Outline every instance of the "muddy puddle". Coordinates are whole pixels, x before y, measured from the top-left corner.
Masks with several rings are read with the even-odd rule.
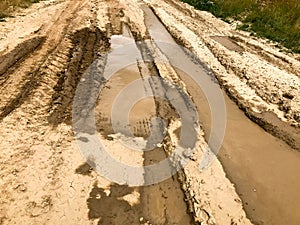
[[[234,184],[243,202],[244,207],[249,218],[256,224],[269,224],[280,225],[284,224],[295,225],[299,225],[300,217],[299,211],[300,207],[300,154],[285,143],[269,134],[256,124],[249,119],[245,115],[229,97],[224,94],[224,97],[227,111],[226,120],[227,124],[225,137],[220,151],[218,157],[221,161],[226,171],[227,175]],[[208,139],[211,128],[211,113],[206,98],[203,93],[191,78],[190,74],[186,74],[177,68],[177,71],[186,85],[188,90],[197,106],[201,123]],[[167,31],[149,9],[144,9],[146,16],[146,22],[150,33],[153,39],[175,44],[175,42]],[[177,52],[175,58],[180,58],[182,64],[189,64],[190,59],[183,53]],[[174,56],[166,51],[165,52],[171,63]],[[227,40],[216,38],[226,44],[230,44]],[[209,76],[199,71],[199,76]],[[235,48],[237,46],[226,46]]]
[[[111,192],[109,196],[103,194],[103,189],[95,186],[90,194],[87,204],[90,210],[89,214],[89,218],[93,219],[102,218],[98,224],[192,224],[191,218],[187,211],[186,201],[176,175],[162,182],[155,184],[136,188],[123,185],[112,184],[110,188]],[[142,57],[128,29],[123,27],[123,31],[124,35],[116,35],[112,36],[111,41],[112,51],[108,54],[106,67],[103,76],[107,82],[101,91],[95,111],[96,122],[98,131],[109,142],[115,131],[112,124],[112,110],[114,106],[115,100],[124,89],[135,80],[149,76],[147,73],[146,65],[140,65],[137,60],[142,61]],[[151,117],[156,116],[155,101],[152,97],[148,97],[137,102],[132,108],[129,115],[129,126],[130,130],[135,136],[147,138],[150,134]],[[121,147],[121,143],[114,142],[108,151],[112,155],[125,163],[129,161],[135,166],[150,165],[161,161],[166,158],[166,153],[162,147],[157,147],[151,151],[134,153],[126,146]],[[139,201],[132,206],[120,198],[130,193],[135,190],[139,193]],[[125,112],[120,104],[120,109],[113,115],[117,117],[122,117]],[[98,194],[106,196],[100,199],[95,198]],[[104,208],[111,206],[112,210],[109,212]],[[123,99],[128,104],[130,104],[130,99]],[[145,177],[140,179],[148,179],[145,174]]]
[[[284,142],[272,136],[248,118],[236,105],[232,100],[224,94],[227,112],[227,121],[226,132],[224,140],[218,156],[229,178],[235,185],[238,193],[242,200],[247,214],[252,221],[258,224],[286,224],[297,225],[300,220],[300,216],[298,212],[300,207],[300,154]],[[199,118],[206,133],[206,139],[210,130],[211,115],[205,97],[189,76],[179,71],[182,78],[188,87],[189,93],[198,97],[193,99],[198,107]]]
[[[223,36],[211,36],[211,38],[221,44],[228,49],[232,51],[241,52],[245,51],[244,50],[243,48],[236,43],[229,37]]]

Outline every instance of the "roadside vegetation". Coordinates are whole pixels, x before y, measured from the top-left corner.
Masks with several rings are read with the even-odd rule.
[[[3,18],[10,16],[10,15],[15,9],[20,8],[25,8],[29,7],[32,3],[36,3],[40,1],[41,0],[0,0],[0,21],[4,19]]]
[[[237,28],[256,33],[256,35],[270,39],[279,43],[297,53],[300,53],[300,4],[299,0],[184,0],[182,1],[192,5],[198,9],[212,12],[215,16],[219,17],[228,22],[232,20],[232,19],[241,21],[243,23]]]

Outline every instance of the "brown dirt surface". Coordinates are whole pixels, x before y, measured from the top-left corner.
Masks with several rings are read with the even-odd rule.
[[[281,52],[274,46],[245,32],[236,31],[234,27],[214,17],[209,13],[199,11],[176,0],[159,1],[155,0],[45,0],[17,12],[0,25],[0,224],[6,225],[17,224],[105,224],[184,225],[193,224],[218,225],[251,224],[281,224],[298,225],[300,221],[299,213],[300,163],[300,64],[298,55]],[[179,142],[182,125],[179,113],[168,102],[170,95],[164,83],[157,82],[156,78],[162,78],[180,87],[180,95],[190,97],[196,106],[200,124],[193,153],[186,166],[162,182],[139,187],[113,182],[97,172],[97,166],[92,158],[85,158],[77,145],[78,141],[88,142],[88,138],[76,136],[73,125],[94,109],[96,129],[86,127],[85,134],[95,134],[108,149],[110,155],[119,161],[132,166],[149,166],[168,158],[170,166],[175,169],[177,165],[170,156]],[[164,52],[157,43],[159,35],[176,47],[183,46],[195,55],[194,59],[185,54],[181,63],[198,62],[201,76],[215,76],[222,88],[227,109],[227,128],[220,154],[205,171],[198,168],[205,149],[209,149],[208,140],[212,120],[206,97],[189,75],[172,65],[171,56]],[[144,88],[154,95],[162,92],[166,97],[167,101],[151,96],[140,101],[132,107],[128,125],[135,136],[134,141],[142,144],[152,133],[151,117],[163,117],[166,128],[158,126],[158,134],[165,134],[163,141],[150,152],[134,151],[120,142],[127,135],[114,132],[112,113],[113,103],[123,89],[137,79],[147,81]],[[136,61],[118,71],[108,80],[106,70],[110,66],[118,66],[131,57]],[[114,49],[130,42],[133,51],[123,52],[115,58],[111,57]],[[78,89],[82,94],[79,105],[73,105]],[[146,173],[135,179],[145,181],[153,179]],[[192,111],[191,106],[186,103],[183,108]],[[121,117],[124,111],[117,111]]]

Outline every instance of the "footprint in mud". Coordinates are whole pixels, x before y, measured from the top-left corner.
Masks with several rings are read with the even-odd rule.
[[[125,185],[119,185],[113,184],[115,185],[110,186],[110,192],[108,195],[105,189],[100,188],[95,184],[93,188],[90,193],[89,197],[87,200],[87,205],[89,210],[88,215],[90,220],[100,219],[97,225],[123,224],[121,225],[133,225],[137,224],[140,225],[140,220],[138,219],[142,217],[141,207],[138,205],[131,206],[127,201],[122,198],[125,196],[130,194],[135,190]]]

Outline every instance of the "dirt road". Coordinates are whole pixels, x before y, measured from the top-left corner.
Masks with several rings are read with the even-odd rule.
[[[233,25],[227,24],[208,13],[197,11],[187,5],[174,0],[163,1],[153,0],[90,0],[51,0],[38,3],[0,24],[0,169],[0,224],[179,224],[286,224],[299,225],[300,189],[300,130],[300,67],[299,56],[279,51],[274,44],[235,30]],[[167,101],[177,101],[175,96],[189,96],[197,107],[194,113],[192,104],[181,104],[180,108],[189,114],[199,113],[199,120],[186,120],[201,124],[196,137],[194,151],[185,167],[162,182],[145,186],[129,185],[126,181],[146,182],[157,179],[146,171],[141,176],[123,177],[123,183],[116,184],[97,172],[96,159],[89,159],[79,147],[88,143],[93,134],[107,147],[109,154],[122,163],[137,167],[152,165],[166,159],[172,169],[178,166],[168,159],[183,136],[193,141],[193,135],[179,132],[184,129],[180,115]],[[195,65],[203,81],[216,79],[222,88],[227,110],[227,126],[224,141],[218,158],[206,170],[199,170],[199,164],[208,146],[212,120],[207,99],[190,75],[173,66],[178,57],[183,65]],[[145,81],[142,90],[151,96],[140,101],[131,108],[128,125],[116,133],[112,116],[113,104],[121,91],[137,79]],[[143,143],[146,138],[154,134],[159,138],[163,134],[162,142],[151,151],[133,151],[119,140],[126,138],[127,127],[136,137],[134,141]],[[78,133],[74,126],[89,111],[94,111],[96,128],[87,126]],[[160,78],[181,88],[177,93],[156,79]],[[165,128],[159,125],[153,128],[151,117],[162,117]],[[84,104],[73,105],[79,89],[83,92],[79,97]],[[169,52],[159,43],[168,43],[175,47]],[[118,110],[116,115],[121,118],[126,107]],[[155,93],[165,96],[166,100],[155,97]],[[112,77],[106,72],[117,68]],[[132,90],[133,95],[137,95],[137,90]],[[120,48],[126,44],[129,48]],[[124,67],[127,61],[132,63]]]

